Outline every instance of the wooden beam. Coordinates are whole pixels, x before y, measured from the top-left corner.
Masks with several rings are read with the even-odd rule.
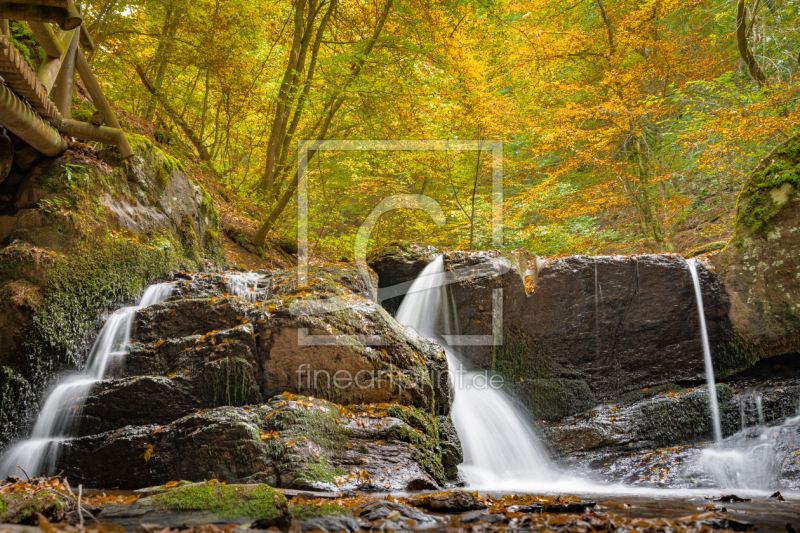
[[[96,46],[92,39],[88,30],[85,25],[82,24],[80,28],[80,43],[82,47],[86,50],[90,52],[95,52]]]
[[[73,3],[72,0],[16,0],[17,2],[22,4],[41,5],[56,7],[66,8]]]
[[[133,156],[133,152],[121,129],[102,126],[96,126],[92,124],[71,119],[64,119],[59,129],[60,132],[69,136],[80,138],[103,143],[116,145],[119,149],[123,160]]]
[[[96,109],[105,115],[105,122],[107,126],[117,129],[121,131],[121,127],[113,110],[105,97],[99,84],[94,76],[82,50],[79,48],[76,55],[77,61],[77,70],[91,98]],[[133,152],[123,132],[118,146],[122,154],[128,154],[132,155]]]
[[[64,49],[52,28],[49,24],[40,22],[30,21],[28,25],[47,56],[54,57],[59,57],[63,54]]]
[[[9,130],[36,149],[48,156],[58,156],[68,148],[68,142],[59,134],[57,130],[44,121],[35,111],[15,94],[5,85],[0,84],[0,123]]]
[[[73,91],[75,80],[77,45],[78,46],[79,35],[74,34],[71,42],[62,60],[61,68],[58,74],[56,86],[55,100],[55,104],[62,116],[62,120],[71,116],[71,108]]]
[[[9,23],[7,19],[0,19],[0,35],[3,35],[8,36],[9,34]]]
[[[61,119],[60,113],[48,97],[45,89],[18,50],[9,40],[8,36],[0,36],[0,74],[10,89],[17,95],[25,100],[52,125],[57,126]]]
[[[63,51],[59,56],[53,57],[48,54],[44,59],[37,74],[37,78],[44,88],[48,96],[61,69],[62,63],[68,51],[71,41],[77,41],[79,34],[78,29],[67,32],[60,32],[62,38],[71,38],[65,42],[59,42],[58,38],[52,41],[57,42],[57,48]]]
[[[64,30],[69,30],[74,29],[81,25],[83,18],[76,8],[74,4],[70,1],[67,7],[61,7],[15,2],[0,2],[0,17],[12,20],[20,20],[47,23],[54,23]]]

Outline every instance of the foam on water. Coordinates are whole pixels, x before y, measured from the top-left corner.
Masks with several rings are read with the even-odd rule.
[[[85,400],[96,383],[104,378],[109,365],[120,362],[129,349],[131,324],[137,311],[168,298],[172,291],[172,285],[167,282],[148,286],[137,306],[125,307],[112,314],[105,323],[92,348],[84,372],[64,375],[47,397],[28,439],[18,442],[9,449],[0,462],[0,479],[12,474],[20,474],[19,466],[31,477],[53,473],[58,455],[59,444],[72,435],[79,420]]]
[[[486,373],[468,372],[453,347],[445,346],[454,392],[454,400],[451,416],[463,448],[464,462],[458,467],[461,474],[471,488],[509,490],[513,488],[534,485],[552,487],[556,477],[555,469],[549,464],[538,436],[534,433],[508,396],[501,390],[492,386]],[[443,341],[443,334],[457,334],[457,323],[449,309],[450,300],[447,295],[443,258],[440,256],[425,268],[412,285],[399,308],[396,317],[399,322],[414,329],[421,335]]]

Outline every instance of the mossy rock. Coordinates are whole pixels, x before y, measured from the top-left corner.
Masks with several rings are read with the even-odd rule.
[[[796,194],[800,180],[800,135],[796,135],[774,149],[749,176],[739,196],[737,211],[736,225],[745,227],[754,232],[764,234],[768,232],[771,222]]]
[[[691,258],[711,252],[721,250],[726,246],[728,241],[715,241],[697,247],[693,249],[689,252],[683,255],[687,259]]]
[[[62,521],[66,518],[67,512],[74,508],[74,501],[70,495],[55,489],[47,489],[31,493],[24,493],[0,494],[0,523],[22,524],[35,525],[39,523],[37,514],[41,514],[48,520],[53,522]]]
[[[535,419],[540,420],[555,421],[570,415],[586,411],[599,403],[585,381],[559,378],[548,378],[546,379],[535,379],[518,382],[511,382],[511,387],[515,397],[521,401]]]
[[[738,199],[734,233],[726,249],[710,258],[730,302],[728,316],[730,323],[728,339],[718,357],[722,362],[722,377],[747,368],[760,359],[800,351],[800,270],[800,197],[797,193],[800,182],[800,134],[795,134],[774,149],[749,176]]]
[[[256,520],[268,520],[276,518],[281,513],[281,508],[287,506],[285,497],[267,485],[252,486],[248,485],[223,485],[219,483],[204,483],[202,484],[179,487],[151,496],[152,505],[157,509],[180,511],[205,511],[213,513],[222,518],[231,518],[246,517]]]
[[[315,504],[301,504],[297,505],[293,505],[289,507],[289,513],[295,518],[299,520],[306,520],[331,516],[340,517],[352,516],[352,512],[348,509],[339,505],[327,504],[313,505]]]
[[[0,447],[6,445],[17,435],[26,428],[38,411],[38,406],[34,392],[28,381],[18,373],[8,367],[0,366]]]

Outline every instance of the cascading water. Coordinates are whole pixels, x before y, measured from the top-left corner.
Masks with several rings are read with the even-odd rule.
[[[464,462],[458,467],[468,486],[484,489],[507,489],[512,487],[529,486],[537,482],[554,480],[555,474],[537,437],[506,395],[492,385],[486,373],[468,372],[454,350],[443,341],[443,334],[457,334],[457,321],[450,308],[446,288],[446,277],[443,265],[443,258],[440,256],[425,268],[412,285],[399,308],[396,318],[401,324],[411,327],[421,335],[439,340],[445,348],[454,390],[454,400],[451,416],[463,448]]]
[[[64,376],[47,397],[28,439],[19,442],[10,448],[0,463],[0,478],[13,474],[19,474],[19,466],[31,477],[51,473],[58,456],[59,443],[69,438],[79,420],[85,399],[95,384],[104,378],[108,366],[120,363],[128,351],[131,325],[136,312],[142,308],[155,304],[169,297],[172,291],[172,283],[160,283],[148,287],[137,305],[120,309],[108,318],[93,346],[83,372]]]
[[[710,345],[707,332],[701,289],[695,260],[688,260],[687,262],[691,275],[694,287],[701,329],[701,335],[705,367],[711,413],[712,417],[714,437],[715,442],[720,442],[722,439],[722,434],[716,387],[713,365],[711,357]]]
[[[230,294],[240,297],[250,302],[255,302],[257,294],[256,289],[257,289],[258,281],[263,275],[251,272],[245,272],[247,273],[232,274],[227,277],[226,282],[227,289]]]

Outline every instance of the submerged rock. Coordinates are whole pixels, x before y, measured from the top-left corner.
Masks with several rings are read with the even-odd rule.
[[[359,518],[365,520],[372,522],[389,519],[395,521],[415,520],[417,522],[436,522],[438,518],[427,514],[413,507],[390,501],[384,500],[373,500],[355,507],[353,511],[357,513]]]
[[[414,506],[423,508],[432,511],[444,513],[457,513],[476,510],[486,509],[486,504],[474,493],[463,490],[451,490],[445,492],[434,494],[425,494],[408,498],[409,503]]]

